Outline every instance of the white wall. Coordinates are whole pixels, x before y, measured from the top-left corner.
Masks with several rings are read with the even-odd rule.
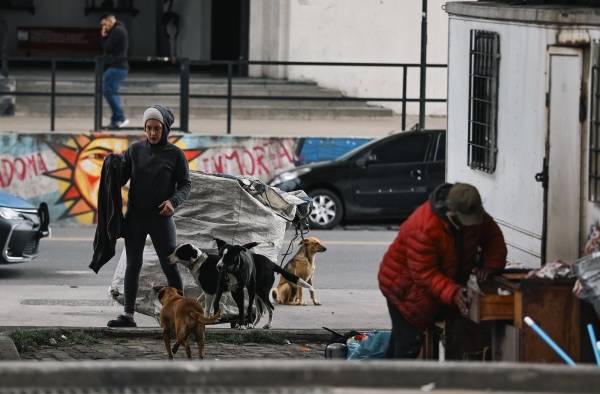
[[[540,183],[535,182],[534,175],[542,170],[547,126],[545,103],[546,81],[546,47],[554,42],[555,29],[500,22],[473,21],[452,16],[450,20],[448,121],[447,156],[447,181],[452,182],[460,181],[475,184],[481,192],[485,208],[499,223],[509,246],[509,261],[517,261],[532,266],[538,266],[541,247],[543,204],[543,190]],[[474,170],[467,166],[469,61],[470,29],[482,29],[500,33],[500,65],[498,100],[498,151],[497,168],[493,175]]]
[[[94,28],[99,27],[99,21],[100,13],[91,13],[85,16],[84,11],[87,2],[79,0],[43,0],[45,1],[34,1],[36,9],[35,15],[22,11],[0,10],[0,17],[7,21],[9,34],[8,41],[8,55],[15,55],[17,46],[16,31],[17,27],[75,27]],[[156,21],[156,11],[155,2],[146,0],[142,3],[137,1],[135,5],[140,12],[134,17],[130,15],[117,15],[118,19],[124,21],[128,29],[130,38],[130,56],[147,56],[155,53]]]
[[[322,61],[341,62],[381,62],[418,63],[420,59],[421,0],[288,0],[286,7],[280,6],[280,0],[253,0],[251,6],[250,58],[256,60]],[[278,70],[256,67],[251,70],[253,74],[298,79],[314,80],[323,86],[340,89],[348,95],[402,97],[402,69],[366,68],[308,67],[290,67],[287,73]],[[447,63],[447,15],[442,9],[445,0],[428,0],[428,63]],[[446,69],[428,70],[427,85],[427,96],[444,98],[446,94]],[[419,74],[417,68],[408,73],[408,97],[419,98]],[[430,104],[427,109],[430,114],[445,114],[445,104]],[[400,112],[401,104],[397,103],[382,104]],[[418,113],[418,104],[410,104],[407,113]],[[280,29],[288,22],[287,37]],[[266,37],[273,37],[274,42]]]

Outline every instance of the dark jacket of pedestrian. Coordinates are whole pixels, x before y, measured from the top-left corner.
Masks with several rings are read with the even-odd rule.
[[[124,219],[122,211],[122,203],[121,188],[123,183],[122,168],[122,155],[111,154],[105,158],[102,168],[98,194],[98,202],[97,225],[93,245],[93,255],[92,260],[89,266],[95,273],[115,255],[115,248],[117,239],[123,236],[124,226]]]
[[[126,28],[121,22],[117,21],[110,30],[107,36],[102,38],[102,44],[104,57],[104,68],[118,68],[129,69],[129,65],[127,60],[128,52],[128,34]]]
[[[378,273],[379,288],[384,295],[397,309],[406,321],[417,328],[423,329],[432,324],[442,304],[452,305],[454,295],[466,281],[470,272],[475,267],[479,247],[481,250],[484,267],[492,271],[500,271],[505,267],[507,251],[502,233],[495,221],[484,210],[482,224],[457,228],[447,217],[448,208],[446,199],[453,184],[444,184],[437,188],[431,195],[429,200],[421,205],[400,227],[397,236],[385,254]]]

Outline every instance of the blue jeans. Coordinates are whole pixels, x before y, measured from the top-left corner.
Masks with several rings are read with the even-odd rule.
[[[125,120],[125,116],[121,107],[119,92],[120,85],[124,81],[128,74],[128,70],[123,68],[112,68],[112,67],[103,72],[103,94],[112,111],[111,121],[111,125],[114,125]]]

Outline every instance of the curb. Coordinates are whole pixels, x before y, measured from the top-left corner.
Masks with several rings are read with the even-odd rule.
[[[328,392],[330,388],[337,392],[353,392],[388,393],[410,388],[412,392],[438,390],[468,391],[505,393],[524,392],[549,393],[596,393],[600,383],[600,375],[597,367],[592,365],[573,368],[561,365],[517,364],[500,363],[385,361],[354,362],[330,360],[253,360],[232,361],[184,361],[178,362],[156,361],[112,361],[0,363],[0,374],[3,388],[7,388],[9,392],[82,392],[94,393],[122,391],[123,387],[134,393],[155,393],[160,392],[179,393],[202,392],[237,393]]]
[[[20,358],[19,354],[15,345],[11,338],[9,336],[0,334],[0,360],[19,360]]]

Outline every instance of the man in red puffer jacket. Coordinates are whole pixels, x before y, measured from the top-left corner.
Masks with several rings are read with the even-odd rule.
[[[455,305],[463,315],[467,313],[467,300],[464,286],[472,271],[481,282],[489,275],[502,271],[506,262],[507,249],[501,231],[491,216],[484,211],[479,193],[473,185],[462,183],[440,185],[434,190],[428,201],[419,206],[400,227],[397,236],[384,256],[378,274],[379,287],[386,299],[392,322],[392,335],[386,358],[416,358],[420,351],[423,339],[423,331],[433,323],[442,305]],[[480,266],[475,265],[478,260],[484,263]]]

